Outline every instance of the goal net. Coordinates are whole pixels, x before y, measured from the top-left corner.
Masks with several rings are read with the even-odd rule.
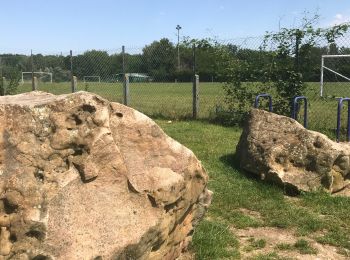
[[[83,77],[84,83],[91,82],[96,82],[100,83],[101,81],[100,76],[85,76]]]
[[[320,91],[320,97],[350,97],[350,55],[346,54],[342,55],[322,55],[321,60],[321,68]]]

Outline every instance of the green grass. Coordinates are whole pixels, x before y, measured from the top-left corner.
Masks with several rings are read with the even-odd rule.
[[[286,258],[280,256],[275,252],[270,252],[272,253],[264,254],[259,254],[256,256],[250,259],[255,260],[288,260],[290,259]]]
[[[243,250],[247,252],[249,252],[255,250],[264,248],[266,245],[266,240],[262,239],[258,239],[256,240],[255,238],[251,238],[248,240],[249,244],[249,245],[244,248]]]
[[[295,242],[294,247],[295,248],[300,252],[298,253],[305,254],[317,254],[317,250],[311,246],[307,240],[303,239],[300,239]]]
[[[276,245],[276,249],[284,251],[289,250],[293,250],[294,248],[295,247],[291,244],[285,243],[280,243]]]
[[[295,236],[303,236],[315,239],[319,242],[333,245],[341,249],[350,249],[350,220],[347,216],[350,209],[350,198],[338,197],[332,197],[328,194],[320,192],[301,195],[293,200],[287,198],[279,187],[260,181],[253,176],[240,170],[234,152],[242,129],[234,127],[225,127],[198,121],[174,121],[170,123],[164,120],[157,120],[161,127],[171,136],[194,151],[209,173],[209,187],[214,193],[212,204],[207,214],[208,218],[195,232],[193,248],[197,254],[197,259],[235,259],[239,246],[232,242],[237,238],[227,227],[241,228],[263,226],[277,227],[283,229],[293,230]],[[259,213],[259,219],[246,215],[240,211],[242,208]],[[220,230],[224,234],[222,239],[217,245],[218,233],[214,230]],[[303,242],[297,245],[302,251]],[[278,259],[269,257],[260,259]],[[211,229],[215,231],[209,233]],[[222,257],[226,254],[231,255]]]
[[[192,245],[195,250],[197,259],[239,259],[238,242],[237,240],[228,229],[228,226],[219,222],[210,221],[204,220],[199,225],[195,235],[193,238]]]
[[[283,251],[289,251],[296,250],[301,254],[317,254],[318,250],[313,247],[310,244],[307,240],[303,239],[298,239],[294,244],[282,243],[277,245],[276,248],[277,249]]]
[[[186,83],[130,83],[130,106],[148,115],[153,116],[171,118],[180,118],[191,117],[192,113],[192,82]],[[224,96],[222,85],[219,83],[200,83],[200,112],[199,117],[203,118],[207,118],[215,112],[216,105],[222,104]],[[89,91],[97,94],[112,101],[122,102],[123,98],[123,87],[121,82],[111,83],[104,83],[92,82],[86,83],[82,82],[78,82],[78,90]],[[39,83],[38,90],[44,91],[56,94],[71,93],[71,87],[68,81],[63,83]],[[31,91],[31,83],[26,83],[19,86],[19,92],[26,92]]]
[[[192,115],[192,83],[130,83],[130,106],[152,117],[177,119],[182,118],[190,118]],[[319,82],[308,82],[306,95],[309,99],[309,128],[315,130],[320,131],[334,138],[336,125],[337,101],[334,97],[341,96],[350,96],[350,83],[346,82],[325,83],[324,88],[324,98],[319,98],[320,86]],[[211,118],[215,116],[216,109],[225,107],[225,94],[221,83],[200,83],[199,90],[199,101],[200,107],[199,114],[199,118]],[[121,102],[123,99],[122,82],[110,83],[104,83],[92,82],[86,83],[78,81],[78,90],[86,90],[97,94],[112,101]],[[70,82],[58,83],[46,83],[40,82],[38,86],[39,90],[45,91],[55,94],[71,93]],[[346,112],[347,107],[345,103],[342,115],[343,128],[342,135],[345,138]],[[26,83],[18,88],[18,92],[26,92],[31,90],[31,83]],[[301,109],[299,121],[302,122],[303,109]],[[246,83],[247,87],[253,87],[257,84]]]

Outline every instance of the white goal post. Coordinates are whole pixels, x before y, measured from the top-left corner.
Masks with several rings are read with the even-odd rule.
[[[321,71],[320,88],[320,96],[323,97],[324,78],[324,70],[325,70],[329,71],[333,73],[350,82],[350,78],[328,67],[324,65],[324,64],[325,59],[332,58],[343,58],[347,57],[350,58],[350,55],[345,55],[346,54],[342,55],[322,55],[321,60]]]
[[[38,71],[40,72],[22,72],[22,74],[21,81],[23,85],[24,81],[24,75],[27,74],[31,74],[33,73],[35,75],[39,74],[42,77],[46,75],[49,75],[50,77],[50,83],[54,82],[53,81],[53,73],[49,72],[42,72]]]
[[[84,83],[86,83],[86,79],[90,79],[88,78],[92,79],[97,78],[97,79],[100,84],[101,81],[100,76],[85,76],[83,77]]]

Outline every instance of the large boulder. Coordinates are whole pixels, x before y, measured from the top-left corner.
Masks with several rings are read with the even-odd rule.
[[[261,110],[256,109],[252,109],[245,124],[237,149],[237,156],[239,160],[241,168],[257,175],[264,179],[269,180],[284,186],[288,192],[311,191],[322,188],[332,193],[337,192],[347,187],[349,183],[350,171],[349,161],[350,161],[350,143],[337,143],[331,140],[326,136],[320,133],[306,129],[296,121],[290,118]]]
[[[41,92],[33,92],[25,94],[0,98],[0,259],[175,259],[186,247],[191,238],[194,227],[203,216],[211,200],[211,192],[206,189],[208,177],[201,164],[191,151],[169,137],[148,117],[130,108],[117,103],[111,103],[95,95],[84,92],[57,96]]]

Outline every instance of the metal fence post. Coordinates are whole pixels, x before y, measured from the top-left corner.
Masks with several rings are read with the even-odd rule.
[[[72,93],[76,92],[77,86],[77,78],[78,77],[74,76],[72,78]]]
[[[5,96],[6,94],[6,78],[5,77],[2,77],[1,81],[2,80],[1,84],[2,88],[2,96]]]
[[[31,69],[32,85],[32,91],[38,90],[37,89],[37,84],[36,80],[34,76],[34,69],[33,54],[31,49]]]
[[[196,74],[196,49],[195,44],[193,44],[192,49],[192,62],[193,80],[192,94],[193,100],[193,117],[195,120],[198,116],[199,108],[199,75]]]
[[[70,68],[71,84],[71,89],[72,93],[76,92],[76,88],[77,80],[73,73],[73,59],[72,50],[70,50]]]
[[[128,106],[129,104],[129,76],[128,74],[124,74],[123,79],[123,101],[124,105]]]
[[[122,72],[125,76],[126,71],[125,73],[125,47],[123,44],[122,49]]]
[[[34,92],[35,91],[38,89],[38,80],[36,76],[34,76],[32,81],[33,85],[32,87]]]
[[[193,84],[193,118],[196,119],[197,119],[199,112],[199,75],[195,75],[194,77]]]
[[[128,106],[129,104],[129,76],[126,72],[125,55],[125,47],[123,44],[122,49],[122,64],[123,82],[123,101],[124,105]]]

